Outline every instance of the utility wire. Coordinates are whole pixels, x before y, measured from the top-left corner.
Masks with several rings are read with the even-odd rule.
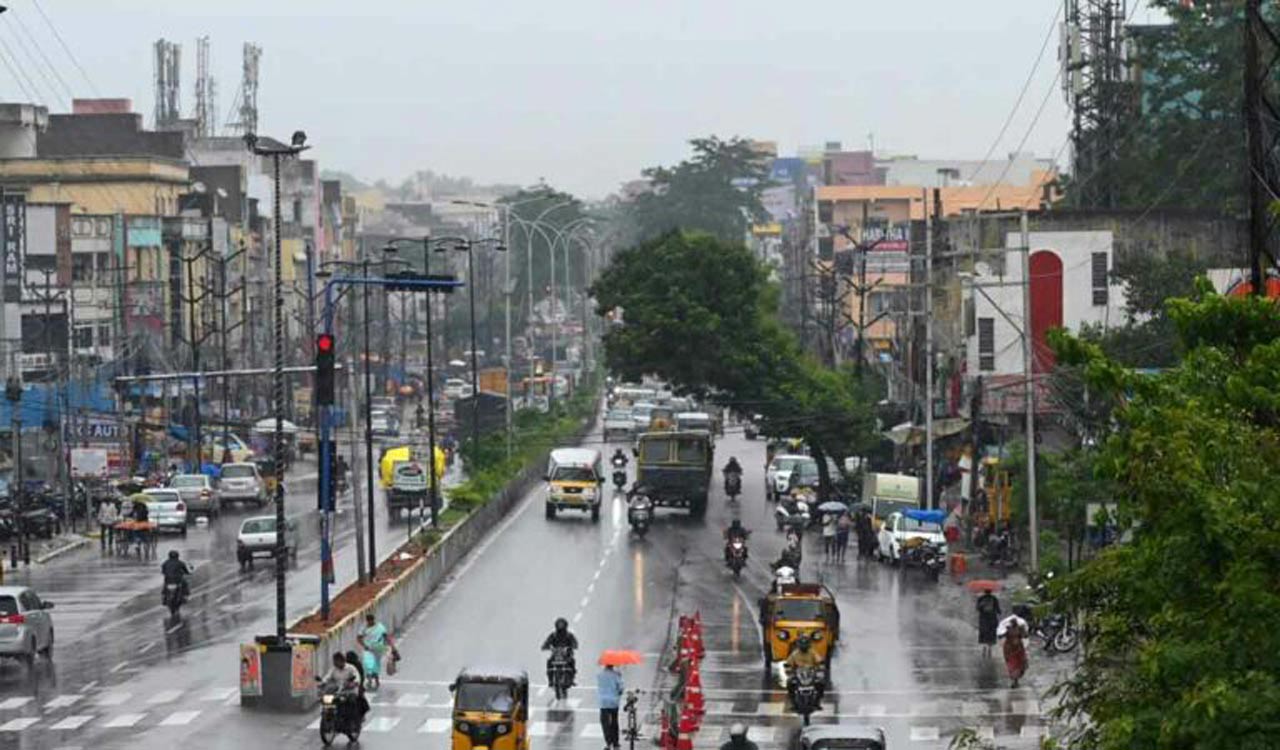
[[[39,43],[36,36],[32,33],[23,20],[21,15],[11,8],[9,14],[13,19],[20,26],[22,31],[30,40],[37,53],[51,72],[67,96],[69,100],[74,99],[74,94],[71,88],[50,60]]]
[[[20,47],[27,62],[27,68],[34,68],[49,95],[45,102],[57,102],[62,99],[62,95],[58,92],[57,86],[53,84],[44,66],[40,65],[36,57],[30,50],[23,39],[23,34],[16,32],[13,26],[9,26],[18,47]],[[70,103],[68,99],[67,103],[68,107]]]
[[[64,52],[82,76],[95,96],[101,96],[98,90],[88,75],[85,69],[80,63],[57,29],[56,25],[52,21],[43,9],[39,0],[32,0],[32,4],[43,19]]]

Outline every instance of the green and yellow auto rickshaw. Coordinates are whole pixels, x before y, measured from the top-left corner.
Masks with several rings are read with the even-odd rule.
[[[481,668],[473,667],[462,670],[450,688],[453,695],[451,750],[529,750],[528,722],[529,718],[529,681],[526,671],[506,668]]]

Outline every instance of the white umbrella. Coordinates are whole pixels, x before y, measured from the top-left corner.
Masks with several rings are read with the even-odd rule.
[[[253,427],[253,432],[264,433],[273,433],[275,430],[276,418],[264,418],[255,423]],[[286,434],[296,434],[298,431],[298,426],[287,420],[282,420],[282,431]]]
[[[467,366],[467,363],[461,360],[456,359],[448,361],[448,366],[458,368],[462,368]]]
[[[1010,615],[999,623],[997,629],[997,637],[1004,637],[1011,625],[1016,624],[1025,632],[1029,631],[1028,623],[1022,618],[1016,615]]]

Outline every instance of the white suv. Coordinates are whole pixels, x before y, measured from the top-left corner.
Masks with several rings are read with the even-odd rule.
[[[789,492],[791,476],[800,464],[807,462],[816,463],[811,456],[796,454],[781,454],[775,456],[769,464],[766,470],[766,498],[771,501],[777,501]]]
[[[900,561],[903,547],[910,538],[921,538],[930,543],[937,545],[945,559],[947,548],[945,537],[941,524],[930,521],[922,521],[909,517],[900,511],[889,514],[879,532],[876,553],[881,559],[896,564]]]
[[[266,500],[265,485],[256,465],[252,463],[227,463],[222,466],[220,484],[221,494],[224,502],[241,502],[252,503],[259,507],[263,506]]]

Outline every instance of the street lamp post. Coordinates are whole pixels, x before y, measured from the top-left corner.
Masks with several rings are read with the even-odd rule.
[[[260,145],[256,135],[248,132],[244,137],[247,148],[255,155],[271,157],[273,169],[274,256],[272,266],[274,321],[273,408],[275,419],[273,435],[273,462],[277,480],[275,486],[276,542],[275,554],[276,604],[276,645],[283,645],[286,641],[286,589],[285,582],[287,559],[285,503],[283,469],[285,458],[283,421],[285,390],[284,363],[284,309],[282,259],[281,159],[296,156],[307,148],[305,132],[297,131],[292,136],[290,145]]]

